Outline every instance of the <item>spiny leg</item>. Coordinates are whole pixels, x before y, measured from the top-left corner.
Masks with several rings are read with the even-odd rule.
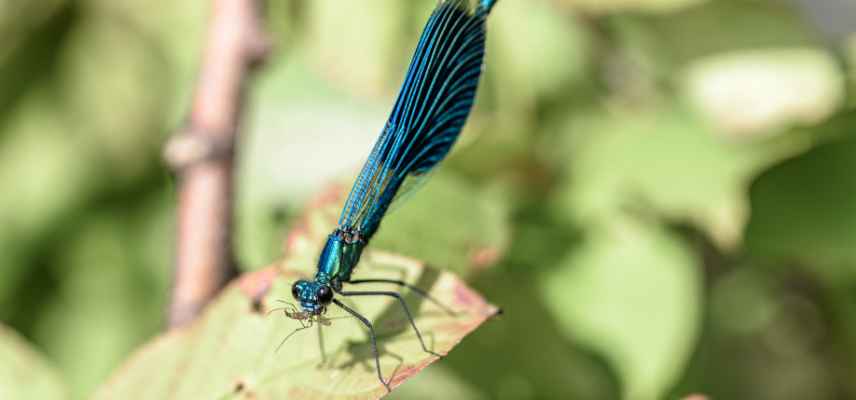
[[[421,334],[415,323],[409,308],[404,300],[399,293],[393,292],[376,291],[354,292],[348,292],[342,291],[338,293],[344,296],[386,296],[398,299],[411,325],[415,332],[423,350],[427,353],[439,357],[443,357],[443,356],[431,350],[426,346]]]
[[[336,299],[335,298],[331,301],[335,304],[362,322],[369,330],[370,339],[371,341],[373,354],[375,358],[377,374],[379,380],[386,388],[388,392],[392,392],[388,383],[383,379],[379,359],[379,354],[376,339],[376,335],[373,327],[370,321],[357,312]]]
[[[425,291],[417,287],[400,280],[388,279],[359,279],[357,280],[352,280],[346,283],[353,284],[376,283],[385,283],[394,284],[399,286],[408,288],[411,291],[435,304],[436,305],[452,316],[456,315],[458,314]]]

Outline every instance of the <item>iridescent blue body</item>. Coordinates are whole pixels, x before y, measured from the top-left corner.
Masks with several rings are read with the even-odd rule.
[[[393,110],[369,157],[357,178],[340,216],[337,228],[330,234],[319,258],[318,268],[314,281],[300,281],[295,286],[295,296],[306,313],[314,314],[323,313],[326,305],[320,302],[316,293],[324,285],[339,293],[342,283],[349,282],[363,250],[380,225],[381,221],[406,179],[419,179],[439,163],[448,153],[458,136],[472,108],[483,65],[485,34],[484,21],[497,0],[481,0],[475,10],[471,12],[466,0],[447,0],[440,3],[428,21],[419,42]]]
[[[319,258],[317,272],[313,281],[296,281],[293,291],[295,297],[300,303],[303,310],[310,314],[319,314],[324,312],[326,306],[329,302],[322,302],[318,294],[325,286],[337,292],[341,291],[342,283],[351,281],[350,276],[358,262],[363,249],[367,242],[357,235],[349,234],[338,228],[330,234]]]
[[[449,152],[470,114],[482,71],[485,46],[485,21],[497,0],[478,0],[475,9],[471,9],[468,0],[442,0],[427,22],[414,54],[403,84],[390,116],[353,186],[339,219],[337,228],[330,234],[319,258],[317,272],[313,280],[302,280],[295,283],[291,291],[303,310],[302,317],[306,319],[324,314],[328,305],[334,303],[361,320],[371,331],[374,345],[373,328],[367,320],[334,298],[333,293],[345,296],[378,295],[397,297],[410,317],[409,311],[400,296],[392,292],[346,292],[341,289],[344,283],[352,284],[374,282],[392,283],[409,287],[406,283],[392,280],[352,280],[351,276],[365,247],[375,233],[389,208],[403,193],[416,186],[412,183],[424,178]],[[421,342],[421,336],[411,318],[411,322]],[[418,288],[410,288],[418,293],[422,293]]]

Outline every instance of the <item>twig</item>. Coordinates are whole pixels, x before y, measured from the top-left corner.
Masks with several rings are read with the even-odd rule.
[[[169,327],[180,326],[194,319],[199,312],[236,273],[231,247],[233,195],[233,155],[244,95],[244,86],[254,66],[259,65],[268,54],[269,42],[261,28],[260,5],[257,0],[212,0],[206,47],[195,92],[188,128],[176,134],[165,148],[165,158],[179,173],[177,253],[174,285],[169,313]]]

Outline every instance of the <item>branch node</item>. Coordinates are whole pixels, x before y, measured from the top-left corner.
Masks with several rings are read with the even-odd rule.
[[[228,139],[231,135],[219,135],[203,134],[195,130],[185,130],[174,135],[170,138],[164,148],[163,157],[167,164],[176,172],[201,163],[228,158],[232,156],[234,148],[232,141]]]
[[[249,35],[246,44],[247,58],[249,65],[249,67],[254,69],[264,65],[272,51],[274,46],[272,40],[267,35],[257,30],[254,34]]]

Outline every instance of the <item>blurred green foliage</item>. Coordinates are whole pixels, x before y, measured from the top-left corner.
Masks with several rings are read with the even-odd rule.
[[[480,329],[445,359],[403,386],[397,398],[425,398],[428,389],[445,398],[598,398],[659,399],[702,393],[722,399],[856,399],[856,240],[856,188],[852,175],[856,162],[856,30],[840,21],[856,21],[856,4],[834,0],[533,0],[500,2],[490,20],[487,68],[476,109],[457,148],[432,181],[383,225],[377,244],[453,269],[506,311],[505,317]],[[43,382],[64,381],[71,398],[85,398],[137,347],[162,329],[174,240],[174,181],[159,159],[160,147],[170,132],[182,125],[197,70],[207,10],[205,1],[0,1],[0,304],[0,319],[47,356]],[[282,255],[282,239],[310,195],[330,182],[350,178],[381,128],[433,0],[268,0],[267,17],[278,51],[254,83],[239,154],[236,250],[245,269],[266,265]],[[482,244],[501,244],[499,264],[487,270],[465,265]],[[16,335],[3,333],[0,352],[45,365]],[[8,396],[63,398],[57,383],[43,383],[44,392]],[[432,247],[455,248],[448,257],[432,259]],[[9,375],[0,375],[0,394],[8,392]],[[7,370],[12,356],[0,358],[0,374]],[[471,242],[486,226],[490,235]]]

